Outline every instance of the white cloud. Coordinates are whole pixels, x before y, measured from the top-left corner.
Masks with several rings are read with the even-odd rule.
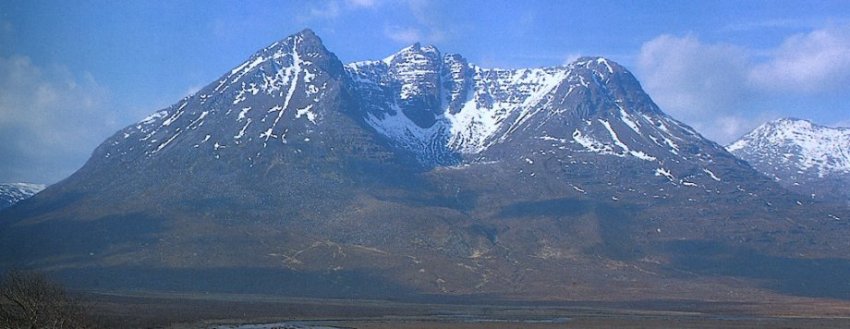
[[[822,29],[790,36],[773,49],[754,50],[734,45],[718,43],[706,43],[691,35],[681,36],[662,35],[644,43],[638,56],[636,71],[646,90],[664,111],[695,128],[709,138],[722,143],[730,142],[765,121],[802,111],[812,111],[833,121],[848,120],[828,108],[799,108],[803,106],[819,106],[808,103],[782,103],[781,99],[799,99],[816,95],[834,98],[850,91],[850,25],[845,27]]]
[[[0,181],[14,181],[18,180],[51,183],[67,176],[87,159],[94,147],[117,128],[116,116],[107,105],[108,92],[87,73],[78,78],[59,65],[45,68],[34,65],[27,56],[0,57],[0,114],[0,160]]]
[[[577,53],[569,53],[565,58],[563,62],[563,65],[567,65],[577,60],[581,57],[581,54]]]
[[[446,39],[448,32],[448,25],[440,20],[439,16],[434,14],[440,12],[432,7],[432,3],[428,1],[418,0],[408,0],[407,6],[413,19],[410,25],[404,26],[391,25],[385,26],[384,35],[391,40],[400,43],[407,44],[415,42],[434,43],[438,43]]]
[[[314,7],[309,9],[311,19],[312,18],[320,18],[329,19],[338,17],[342,11],[339,2],[335,1],[327,1],[324,6]]]
[[[756,65],[750,74],[750,78],[755,85],[763,89],[785,91],[815,93],[833,91],[841,89],[847,90],[850,82],[850,27],[843,27],[822,29],[803,34],[794,35],[786,39],[780,47],[774,51],[769,61]]]
[[[422,33],[419,29],[407,27],[408,28],[396,27],[386,27],[384,31],[385,36],[394,41],[400,43],[409,44],[423,40]]]
[[[747,84],[746,70],[748,65],[747,52],[743,49],[735,46],[723,44],[704,44],[693,36],[678,37],[667,35],[662,35],[643,44],[637,62],[637,69],[646,90],[665,112],[697,129],[711,139],[724,143],[739,137],[759,123],[745,119],[752,116],[744,112],[749,95]]]
[[[205,87],[202,85],[191,85],[185,90],[182,97],[186,97],[191,96],[198,92],[201,88]]]

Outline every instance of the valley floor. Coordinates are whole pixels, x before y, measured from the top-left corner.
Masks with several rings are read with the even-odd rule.
[[[107,327],[142,328],[266,329],[277,328],[298,329],[357,328],[361,329],[452,328],[474,329],[531,328],[812,328],[850,328],[850,303],[843,301],[817,300],[791,300],[784,302],[765,304],[689,301],[575,302],[501,303],[493,305],[451,304],[423,304],[386,301],[288,298],[251,295],[224,295],[143,293],[135,292],[118,294],[89,293],[86,299],[92,301],[91,309]]]

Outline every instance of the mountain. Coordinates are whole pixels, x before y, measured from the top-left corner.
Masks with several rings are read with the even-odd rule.
[[[719,146],[661,111],[627,69],[603,57],[586,57],[562,67],[511,70],[480,68],[457,54],[442,54],[436,47],[414,44],[382,60],[342,64],[311,30],[305,30],[268,46],[196,93],[120,131],[99,146],[82,169],[23,203],[0,213],[0,264],[33,267],[52,271],[77,288],[115,290],[136,289],[280,294],[294,296],[364,298],[495,298],[532,300],[696,298],[730,300],[729,289],[746,290],[754,300],[777,294],[850,298],[850,293],[833,287],[846,285],[847,228],[834,218],[850,218],[846,208],[824,206],[792,194]],[[799,271],[776,267],[792,263]]]
[[[850,204],[850,139],[850,128],[833,128],[817,125],[805,120],[789,118],[783,118],[763,124],[728,146],[728,150],[783,186],[814,200],[836,201]]]
[[[704,138],[692,129],[662,112],[642,90],[633,75],[620,65],[601,57],[585,57],[565,66],[548,68],[507,70],[482,68],[468,62],[458,54],[442,54],[434,47],[415,44],[382,60],[351,63],[346,68],[353,81],[365,122],[393,146],[408,153],[426,168],[491,163],[490,167],[500,167],[504,161],[522,171],[525,180],[533,180],[538,171],[546,171],[543,181],[569,170],[571,176],[591,176],[605,183],[596,194],[608,198],[631,198],[637,202],[650,198],[690,198],[694,196],[718,194],[725,196],[739,192],[740,182],[782,192],[720,146]],[[588,181],[571,189],[587,192],[583,187]],[[724,176],[732,180],[724,183]]]
[[[0,209],[4,209],[32,196],[45,188],[45,185],[40,184],[20,183],[0,183]]]

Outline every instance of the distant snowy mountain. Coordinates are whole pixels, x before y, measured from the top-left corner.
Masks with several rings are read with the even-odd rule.
[[[729,151],[748,162],[755,168],[788,188],[818,200],[842,200],[850,202],[850,128],[832,128],[814,124],[807,120],[783,118],[762,125],[727,147]]]
[[[0,183],[0,209],[9,207],[21,201],[30,197],[44,189],[46,186],[41,184],[19,183]]]

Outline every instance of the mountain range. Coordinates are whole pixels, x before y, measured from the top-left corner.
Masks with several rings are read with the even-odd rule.
[[[71,176],[0,214],[0,264],[49,270],[77,288],[112,290],[135,289],[283,294],[293,296],[364,298],[487,298],[527,300],[701,298],[716,300],[760,300],[769,295],[850,298],[847,228],[848,208],[819,202],[787,190],[717,144],[663,112],[641,88],[636,78],[621,65],[602,57],[585,57],[559,67],[508,70],[478,67],[457,54],[443,54],[435,47],[415,44],[381,60],[343,64],[311,30],[304,30],[266,47],[191,96],[116,133],[95,149],[89,161]]]

